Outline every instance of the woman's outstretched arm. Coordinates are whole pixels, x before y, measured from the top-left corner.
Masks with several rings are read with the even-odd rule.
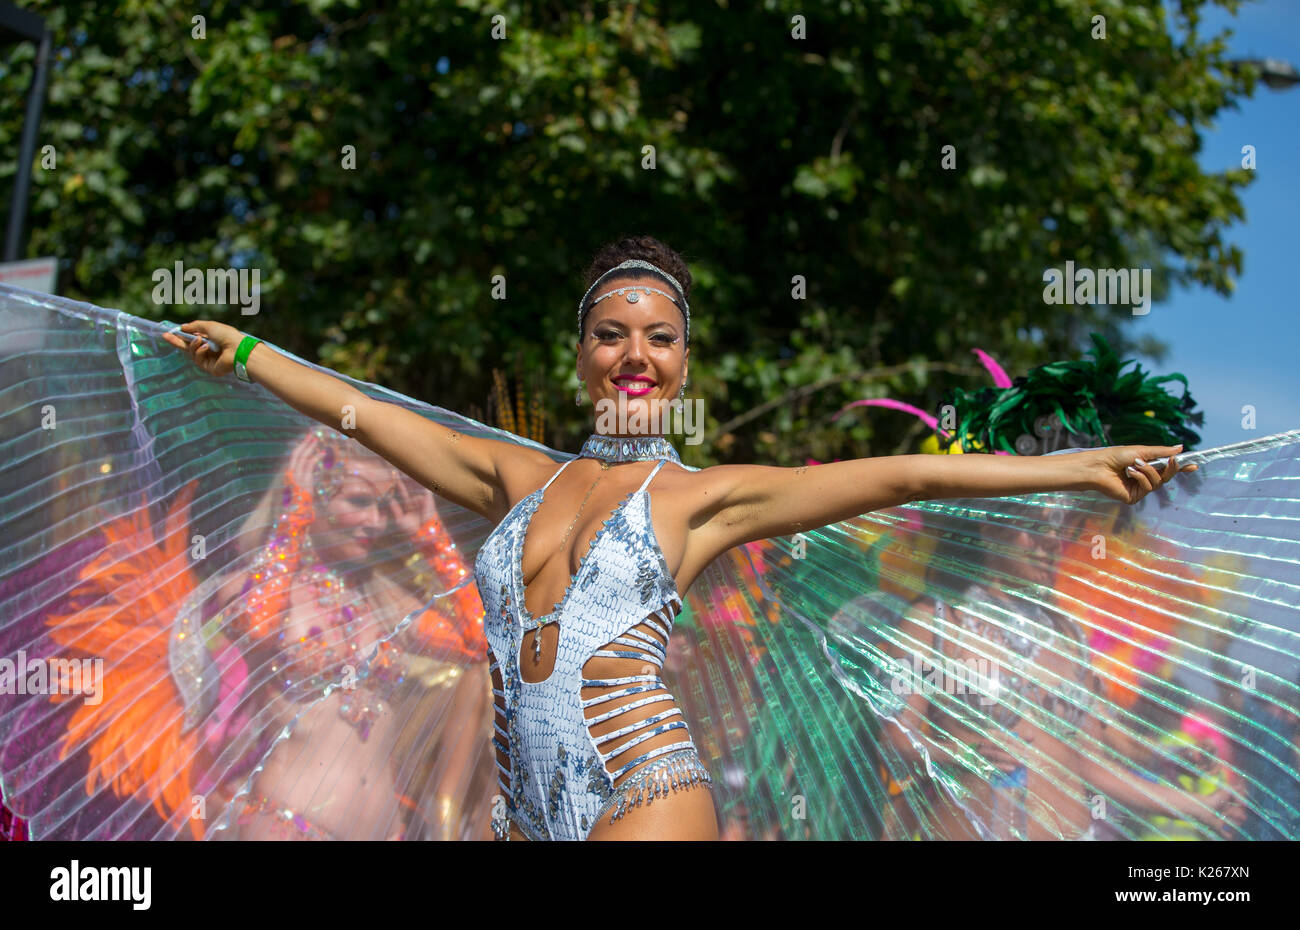
[[[298,411],[358,441],[433,492],[497,523],[509,508],[503,472],[518,465],[551,465],[551,460],[542,453],[494,440],[461,434],[399,406],[371,398],[340,379],[300,364],[261,342],[254,347],[245,364],[249,377]],[[199,338],[188,344],[180,337],[168,333],[166,341],[189,352],[196,365],[210,374],[222,377],[233,372],[234,354],[244,334],[234,328],[216,321],[202,320],[182,324],[182,331],[201,334],[221,346],[216,354]]]
[[[1182,447],[1118,446],[1050,456],[938,455],[919,454],[876,457],[795,468],[745,465],[713,467],[704,472],[703,503],[699,517],[712,546],[719,552],[749,541],[808,531],[869,512],[921,500],[949,498],[991,498],[1052,491],[1098,491],[1111,498],[1132,504],[1182,470],[1194,470],[1197,466],[1180,466],[1173,457]],[[1163,474],[1145,462],[1166,456],[1170,457]]]

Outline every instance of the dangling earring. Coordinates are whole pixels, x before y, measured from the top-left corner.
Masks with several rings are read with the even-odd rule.
[[[684,399],[684,395],[686,384],[685,378],[681,387],[679,391],[679,399]]]
[[[575,406],[582,406],[582,400],[584,392],[582,386],[582,379],[580,379],[580,385],[575,394]]]

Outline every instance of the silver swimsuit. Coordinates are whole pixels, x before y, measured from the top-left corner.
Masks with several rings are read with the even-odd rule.
[[[494,746],[510,761],[507,768],[498,761],[498,782],[506,803],[492,818],[496,837],[506,839],[512,822],[530,839],[584,839],[607,812],[616,820],[630,807],[694,785],[711,785],[710,775],[700,760],[679,709],[660,679],[668,638],[682,602],[652,527],[648,485],[667,459],[660,459],[640,487],[623,501],[596,534],[556,609],[541,618],[532,617],[525,604],[521,561],[525,534],[546,490],[568,462],[539,489],[518,502],[484,542],[475,561],[475,576],[483,602],[496,709],[506,722],[504,729],[494,720]],[[563,620],[553,672],[544,681],[532,683],[523,680],[518,666],[521,648],[533,649],[533,638],[542,625]],[[642,661],[644,674],[608,679],[585,679],[582,667],[593,657],[627,658]],[[680,729],[681,740],[644,752],[635,748],[658,734]],[[589,727],[626,714],[627,724],[597,738]],[[584,701],[581,688],[612,688]],[[645,626],[659,635],[660,641],[636,628]],[[615,790],[615,781],[630,772],[630,777]],[[608,744],[636,735],[612,748]]]

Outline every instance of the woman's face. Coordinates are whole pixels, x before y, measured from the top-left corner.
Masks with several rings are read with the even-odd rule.
[[[1029,583],[1049,586],[1053,584],[1061,555],[1060,529],[1051,521],[1051,514],[1044,509],[1028,507],[1015,509],[1016,519],[987,523],[981,526],[981,536],[986,544],[985,558],[987,567],[992,570]]]
[[[577,348],[577,372],[598,412],[604,408],[600,402],[616,404],[621,400],[626,403],[629,417],[647,415],[645,422],[653,424],[653,400],[670,401],[676,397],[687,376],[689,350],[685,346],[685,318],[677,305],[663,295],[639,293],[639,301],[629,304],[624,296],[615,295],[598,303],[587,315],[583,337]],[[593,298],[633,283],[666,289],[656,278],[617,278],[603,284]],[[645,409],[639,413],[634,412],[638,406]]]
[[[323,543],[331,560],[360,561],[370,552],[378,538],[386,531],[391,509],[389,503],[395,483],[389,466],[381,461],[353,458],[346,462],[343,480],[338,491],[324,507],[313,528],[313,544],[319,552]]]

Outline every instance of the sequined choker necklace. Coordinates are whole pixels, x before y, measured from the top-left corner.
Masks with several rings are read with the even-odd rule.
[[[584,442],[578,457],[588,457],[615,463],[649,460],[666,459],[680,463],[678,454],[670,442],[662,436],[638,437],[618,437],[593,434]]]

